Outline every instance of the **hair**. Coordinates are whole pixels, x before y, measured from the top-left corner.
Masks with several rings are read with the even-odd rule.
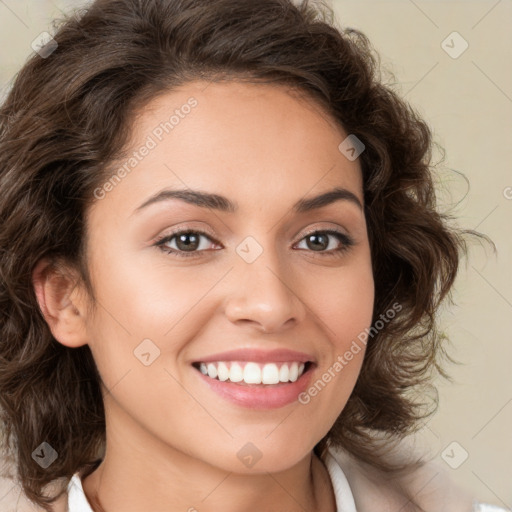
[[[37,303],[31,273],[41,258],[48,258],[57,269],[64,263],[76,269],[93,298],[94,294],[88,272],[85,213],[94,202],[93,190],[110,176],[109,168],[127,147],[137,113],[154,97],[195,80],[246,80],[292,87],[318,102],[347,133],[355,135],[366,147],[360,155],[366,218],[375,286],[373,322],[392,310],[395,317],[369,336],[361,371],[349,400],[327,435],[315,447],[316,454],[323,454],[328,446],[338,446],[369,467],[398,472],[423,464],[417,460],[398,465],[387,458],[378,440],[396,441],[417,430],[422,420],[435,413],[439,401],[432,380],[437,374],[449,379],[441,359],[453,360],[446,351],[446,336],[438,329],[436,312],[444,299],[450,297],[462,255],[467,254],[466,234],[489,239],[483,234],[453,227],[449,213],[438,212],[432,163],[433,135],[425,120],[381,76],[380,59],[366,36],[360,30],[338,26],[331,9],[321,2],[279,0],[99,0],[82,10],[77,10],[54,23],[57,48],[46,58],[34,53],[19,71],[0,110],[0,412],[4,430],[3,449],[16,462],[17,476],[27,497],[50,512],[56,497],[45,495],[44,487],[59,477],[68,481],[75,472],[96,462],[105,445],[105,417],[99,374],[88,345],[71,349],[55,341]],[[58,452],[58,458],[45,470],[33,461],[32,453],[45,440]],[[434,396],[425,402],[430,390]]]

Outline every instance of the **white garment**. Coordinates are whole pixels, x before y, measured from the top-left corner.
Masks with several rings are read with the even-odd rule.
[[[82,486],[81,479],[78,473],[75,473],[71,479],[69,483],[67,488],[68,494],[68,512],[94,512],[90,505],[86,497]]]
[[[353,495],[348,481],[333,451],[330,448],[324,459],[324,461],[330,477],[334,491],[337,509],[337,512],[357,512]],[[84,493],[79,473],[75,473],[69,483],[68,488],[68,512],[93,512],[93,511]],[[502,508],[473,501],[473,510],[467,512],[509,512]]]
[[[474,508],[472,512],[508,512],[507,510],[493,505],[489,505],[484,503],[480,503],[476,501],[474,503]]]

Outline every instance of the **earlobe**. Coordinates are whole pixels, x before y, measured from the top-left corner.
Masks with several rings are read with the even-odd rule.
[[[72,274],[55,267],[49,260],[44,259],[37,264],[32,273],[32,280],[37,300],[42,313],[55,339],[64,345],[73,348],[81,346],[88,343],[86,328],[85,308],[78,302],[75,281],[72,277]]]

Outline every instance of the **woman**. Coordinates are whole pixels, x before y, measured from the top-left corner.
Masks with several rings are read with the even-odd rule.
[[[438,306],[451,290],[469,233],[453,229],[435,207],[430,165],[431,135],[425,122],[376,77],[376,59],[363,33],[337,29],[306,1],[298,6],[287,0],[97,0],[82,15],[64,22],[51,42],[24,66],[1,110],[0,187],[1,350],[0,385],[6,453],[14,461],[23,496],[44,510],[97,511],[275,511],[436,510],[450,502],[454,511],[484,510],[472,497],[448,483],[438,467],[416,454],[406,456],[395,447],[433,411],[425,412],[423,398],[444,351],[434,320]]]

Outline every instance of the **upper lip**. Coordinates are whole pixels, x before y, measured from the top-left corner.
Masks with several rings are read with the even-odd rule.
[[[195,360],[197,363],[202,362],[233,361],[237,361],[272,362],[314,362],[314,357],[305,353],[286,349],[263,350],[261,349],[238,349],[214,354]]]

